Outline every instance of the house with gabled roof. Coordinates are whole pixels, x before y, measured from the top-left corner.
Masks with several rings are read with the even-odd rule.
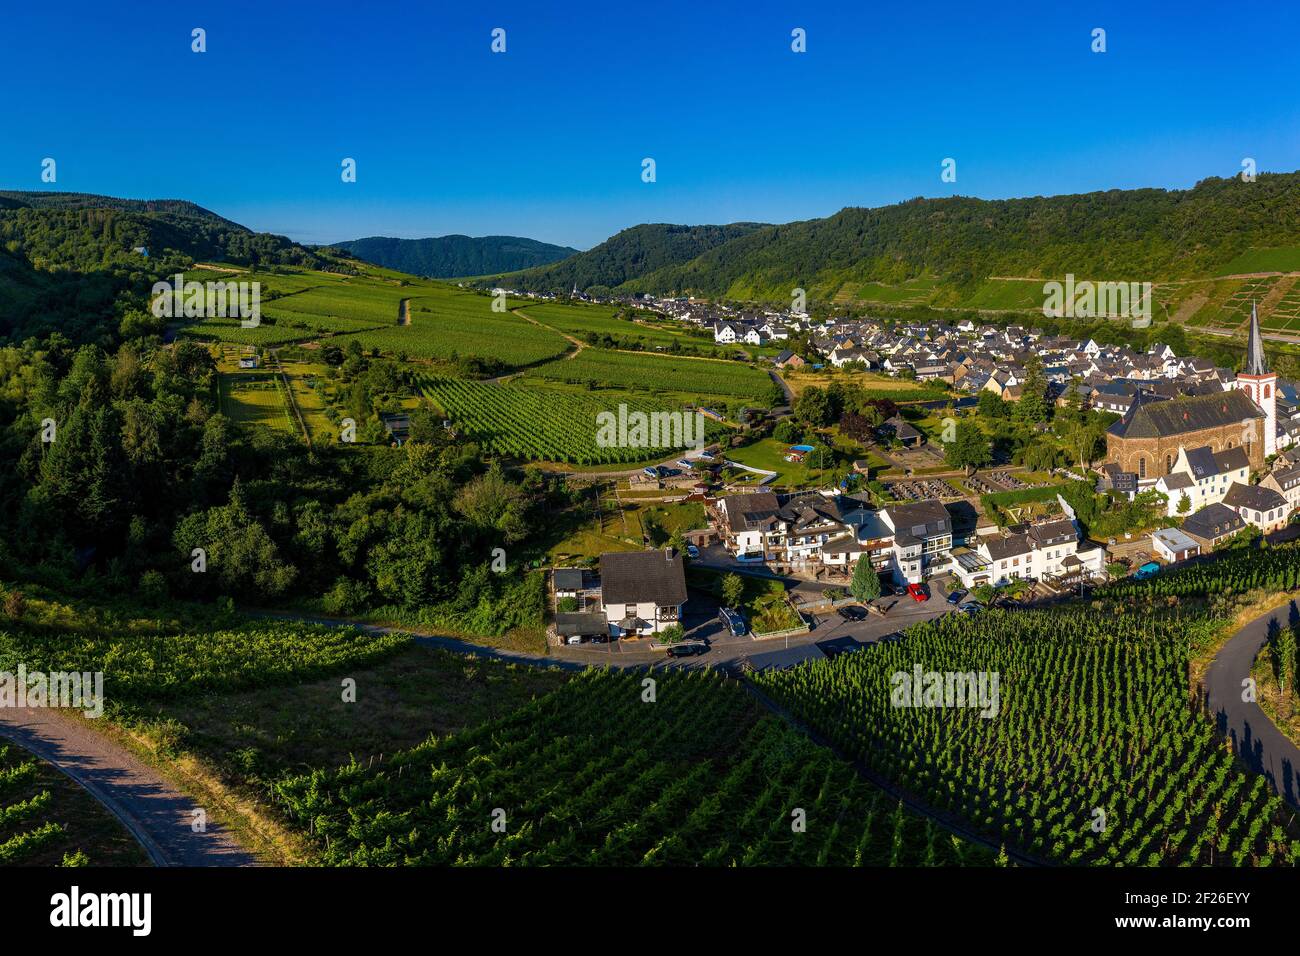
[[[613,637],[631,637],[652,635],[681,622],[687,598],[683,559],[673,548],[660,550],[604,553],[599,558],[601,585],[601,608]]]

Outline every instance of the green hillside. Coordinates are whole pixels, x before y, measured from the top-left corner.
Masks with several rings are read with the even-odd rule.
[[[328,248],[342,250],[361,260],[410,274],[433,278],[472,276],[520,270],[552,263],[575,254],[578,250],[526,238],[507,236],[470,237],[460,234],[438,237],[411,239],[372,237],[336,243]]]
[[[627,285],[651,272],[685,264],[711,250],[746,236],[765,227],[751,223],[690,226],[666,224],[644,224],[625,229],[592,249],[551,265],[495,277],[489,281],[525,291],[567,291],[574,287],[591,293]]]

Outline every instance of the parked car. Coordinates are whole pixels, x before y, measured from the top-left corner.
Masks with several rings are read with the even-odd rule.
[[[926,601],[930,598],[923,585],[914,583],[907,586],[907,592],[916,602],[922,602]]]
[[[571,646],[574,645],[579,645],[583,642],[583,638],[578,635],[573,635],[566,638],[566,644]]]
[[[846,621],[860,621],[866,618],[866,612],[862,607],[856,606],[846,606],[837,609],[837,614]]]
[[[978,613],[983,610],[983,606],[976,602],[966,602],[959,605],[958,610],[965,613],[970,614]]]
[[[748,631],[746,623],[742,615],[734,610],[725,607],[720,609],[719,618],[723,625],[733,636],[740,637],[744,636]]]
[[[686,459],[680,459],[675,462],[678,467],[685,469],[690,469],[694,466],[692,462]]]
[[[968,592],[963,589],[958,589],[949,593],[947,597],[947,601],[949,604],[958,605],[967,594]]]
[[[688,544],[686,547],[686,552],[689,557],[694,559],[699,557],[700,552],[697,546]]]
[[[682,643],[680,644],[670,645],[667,649],[667,654],[671,657],[687,657],[696,655],[706,653],[708,649],[707,645],[700,643]]]

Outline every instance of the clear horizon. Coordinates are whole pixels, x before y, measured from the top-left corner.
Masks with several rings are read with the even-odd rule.
[[[439,5],[360,10],[337,4],[262,6],[243,0],[193,12],[150,1],[108,14],[83,0],[53,12],[35,7],[12,10],[0,46],[10,77],[12,128],[0,151],[3,187],[189,200],[253,229],[318,244],[368,237],[519,236],[584,250],[637,223],[788,222],[829,216],[847,206],[884,206],[920,196],[998,199],[1148,187],[1182,190],[1209,176],[1233,176],[1249,156],[1261,173],[1300,169],[1300,112],[1289,71],[1300,11],[1282,8],[1265,17],[1216,17],[1210,4],[1194,3],[1177,16],[1103,3],[1085,12],[1011,4],[991,14],[968,2],[927,6],[923,24],[912,11],[819,8],[811,12],[770,2],[718,10],[672,2],[644,12],[577,3],[542,11],[511,3],[474,13]],[[45,156],[59,163],[56,183],[39,179]],[[341,161],[357,160],[357,182],[341,182]],[[74,58],[65,50],[68,25],[83,39]],[[206,53],[191,51],[194,27],[206,29]],[[794,28],[806,30],[807,53],[791,51]],[[1091,52],[1093,28],[1106,30],[1106,52]],[[506,29],[506,52],[490,51],[495,27]],[[641,181],[645,157],[656,162],[656,182]],[[956,159],[956,182],[940,179],[946,158]]]

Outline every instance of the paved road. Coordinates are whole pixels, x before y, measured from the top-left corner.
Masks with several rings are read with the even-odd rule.
[[[210,821],[205,832],[195,833],[192,828],[196,803],[129,751],[78,721],[49,708],[0,708],[0,737],[6,737],[57,767],[113,812],[142,845],[156,866],[247,866],[256,863],[252,855],[243,850],[229,833]]]
[[[1300,782],[1295,778],[1300,771],[1300,749],[1269,720],[1257,703],[1243,701],[1243,680],[1249,677],[1254,660],[1273,632],[1300,622],[1300,607],[1293,601],[1257,618],[1238,631],[1223,647],[1209,666],[1205,677],[1206,703],[1220,733],[1232,742],[1235,750],[1248,766],[1265,777],[1276,792],[1294,806],[1300,807]]]

